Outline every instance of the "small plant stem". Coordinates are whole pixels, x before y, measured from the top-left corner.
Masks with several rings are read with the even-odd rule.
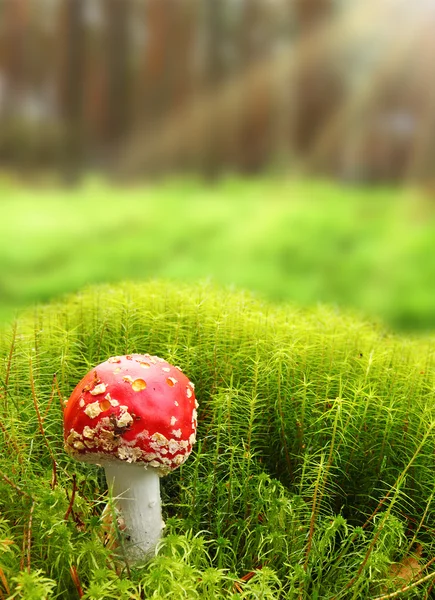
[[[378,477],[382,476],[381,475],[381,469],[385,454],[385,450],[386,442],[388,438],[388,434],[390,430],[389,424],[389,418],[388,416],[387,420],[383,434],[382,441],[379,453],[378,465],[376,471],[377,469]]]
[[[57,375],[58,374],[54,373],[53,380],[58,396],[60,402],[61,410],[63,411],[66,403],[60,391],[57,378]]]
[[[304,441],[305,429],[306,406],[307,402],[307,390],[310,384],[307,380],[305,372],[302,379],[304,379],[303,384],[302,405],[301,409],[300,428],[300,438],[302,442]],[[304,446],[301,447],[304,448]]]
[[[313,498],[313,504],[310,522],[309,536],[305,555],[304,570],[306,573],[308,565],[309,556],[311,549],[314,532],[318,506],[320,504],[323,497],[327,478],[332,465],[336,434],[341,407],[340,398],[336,398],[337,405],[329,451],[327,462],[325,468],[323,468],[323,454],[319,467],[319,471],[315,486]]]
[[[222,419],[222,410],[219,411],[217,422],[218,426],[216,432],[216,439],[215,458],[213,462],[213,469],[212,484],[210,488],[209,495],[209,526],[211,530],[214,516],[214,508],[216,492],[217,484],[217,474],[218,466],[220,458],[219,456],[220,438],[220,429],[219,425]],[[217,416],[213,413],[213,420]],[[230,431],[230,427],[228,424],[228,428]]]
[[[281,361],[278,367],[278,388],[277,392],[278,404],[278,409],[280,421],[281,439],[283,444],[287,467],[289,480],[292,480],[293,476],[293,469],[291,461],[288,447],[286,434],[284,426],[284,418],[282,406],[281,387],[281,379],[282,375],[281,366]]]
[[[55,379],[56,375],[54,373],[53,377],[52,386],[49,400],[47,404],[47,406],[44,412],[44,414],[42,418],[42,422],[43,424],[45,420],[51,407],[54,398],[55,392]]]
[[[9,477],[0,471],[0,477],[20,494],[33,500],[32,496],[23,490],[17,485],[12,481],[9,478]]]
[[[333,456],[335,448],[335,441],[337,432],[338,422],[341,410],[341,399],[339,396],[336,400],[337,405],[332,434],[330,445],[328,458],[322,483],[322,487],[320,491],[319,498],[319,505],[324,495],[324,492],[327,478],[333,462]]]
[[[12,363],[13,354],[15,349],[17,329],[17,321],[14,321],[12,328],[12,339],[11,346],[9,351],[4,382],[4,390],[5,394],[4,401],[4,416],[7,416],[8,412],[8,388],[11,369]]]
[[[6,577],[4,572],[2,568],[0,566],[0,579],[5,590],[9,597],[10,593],[10,588]],[[0,589],[0,593],[2,594],[2,598],[4,598],[4,596],[1,591]]]
[[[322,473],[324,465],[323,464],[324,458],[322,454],[319,467],[317,479],[315,485],[313,497],[313,503],[310,521],[308,540],[305,554],[304,569],[305,573],[307,571],[309,556],[311,549],[313,540],[315,525],[317,514],[317,500],[319,492]]]
[[[431,597],[430,595],[432,591],[434,585],[434,581],[433,579],[429,587],[426,592],[424,599],[425,600],[426,600]]]
[[[82,598],[84,594],[82,589],[80,580],[77,572],[77,568],[73,565],[71,565],[69,570],[70,570],[71,577],[75,586],[76,587],[79,598]]]
[[[249,481],[251,477],[251,458],[250,458],[252,438],[252,432],[255,415],[256,392],[252,390],[252,395],[249,399],[249,409],[248,430],[246,436],[246,441],[244,447],[244,455],[246,459],[244,463],[243,470],[245,480]],[[249,519],[252,507],[247,495],[247,485],[244,490],[245,513],[244,517],[246,522]],[[233,459],[232,457],[231,468],[233,465]],[[230,476],[230,482],[231,480],[231,474]]]
[[[73,506],[74,504],[75,496],[77,489],[76,476],[74,473],[73,478],[73,486],[71,494],[71,496],[67,510],[64,517],[64,520],[67,521],[72,511]]]
[[[133,560],[139,560],[147,557],[153,552],[160,538],[164,524],[162,520],[159,478],[158,471],[150,467],[146,469],[141,465],[128,464],[104,464],[107,482],[126,525],[126,533],[129,538],[125,545],[127,556]]]
[[[43,421],[41,416],[37,400],[33,374],[32,360],[30,357],[29,362],[29,373],[33,404],[34,404],[35,410],[37,417],[39,429],[52,461],[52,475],[51,488],[54,489],[57,484],[57,465],[53,453],[46,437],[45,432],[43,425]]]
[[[413,545],[419,532],[423,525],[423,523],[426,517],[428,512],[431,505],[434,494],[433,490],[428,500],[424,511],[417,528],[416,529],[412,538],[408,545],[408,549],[410,549]]]
[[[191,494],[191,508],[194,512],[196,507],[197,501],[197,494],[199,479],[199,467],[201,458],[202,444],[201,440],[198,440],[197,445],[196,451],[194,476],[192,477]]]
[[[233,474],[232,476],[233,470],[233,463],[234,459],[232,454],[230,460],[229,470],[229,474],[227,484],[227,495],[226,518],[226,526],[228,526],[229,519],[231,518],[231,513],[232,491],[232,487]]]
[[[33,501],[30,510],[29,515],[29,519],[27,533],[27,569],[30,574],[31,564],[31,542],[32,534],[33,514],[35,505],[35,501]]]
[[[33,514],[35,503],[32,499],[32,504],[29,513],[29,518],[27,526],[28,527],[24,526],[23,534],[22,551],[21,559],[20,564],[20,571],[24,571],[24,562],[27,558],[27,569],[30,574],[31,556],[31,538],[32,530]]]

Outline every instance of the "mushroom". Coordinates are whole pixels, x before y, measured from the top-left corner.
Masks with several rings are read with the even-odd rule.
[[[125,523],[126,549],[128,558],[135,560],[145,557],[154,551],[164,526],[161,514],[159,479],[185,462],[191,451],[196,438],[197,414],[197,403],[194,392],[194,385],[180,370],[159,357],[146,354],[132,354],[112,357],[91,370],[74,389],[66,405],[64,413],[64,439],[66,452],[78,460],[104,466],[107,481]]]

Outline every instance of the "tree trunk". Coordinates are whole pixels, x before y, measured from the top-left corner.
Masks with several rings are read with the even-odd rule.
[[[84,53],[85,35],[83,17],[84,4],[85,0],[63,0],[62,9],[62,20],[60,31],[59,47],[63,48],[63,54],[61,63],[60,84],[60,110],[65,122],[65,142],[62,160],[62,169],[66,183],[72,185],[76,183],[79,177],[83,160],[83,126],[82,117],[83,109]]]
[[[126,134],[129,122],[130,106],[129,45],[128,41],[129,37],[129,2],[125,0],[105,0],[106,24],[107,91],[107,112],[106,135],[107,141],[111,145],[119,141],[122,136]]]

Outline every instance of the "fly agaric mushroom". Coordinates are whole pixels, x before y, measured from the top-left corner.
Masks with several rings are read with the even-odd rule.
[[[64,413],[64,429],[65,451],[77,460],[98,464],[104,467],[107,481],[112,491],[124,520],[129,540],[127,547],[129,558],[138,559],[152,552],[161,535],[164,525],[161,515],[159,479],[185,462],[195,444],[197,420],[197,403],[194,392],[194,384],[177,368],[157,356],[133,354],[132,355],[111,357],[90,371],[74,389],[66,405]]]

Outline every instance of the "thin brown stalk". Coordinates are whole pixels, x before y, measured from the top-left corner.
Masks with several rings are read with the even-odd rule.
[[[425,596],[424,600],[426,600],[431,597],[432,596],[430,596],[433,589],[434,583],[435,583],[433,579],[432,581],[425,595]]]
[[[8,413],[8,388],[11,369],[12,363],[12,359],[15,348],[17,328],[17,322],[15,321],[13,325],[12,332],[12,341],[10,349],[8,356],[4,385],[5,396],[4,397],[4,415],[6,416]]]
[[[282,439],[288,472],[288,476],[291,480],[293,477],[293,469],[289,451],[287,441],[287,437],[285,433],[284,424],[284,417],[282,408],[281,387],[281,370],[278,375],[278,410],[280,418],[281,439]]]
[[[4,572],[2,568],[0,566],[0,579],[5,590],[8,595],[10,595],[10,588],[6,577]],[[4,598],[4,596],[1,590],[0,591],[1,597]]]
[[[56,389],[60,403],[62,413],[65,407],[66,403],[63,398],[62,394],[61,394],[57,379],[57,374],[55,373],[53,377],[53,381],[56,388]]]
[[[29,362],[29,370],[31,390],[32,394],[32,398],[35,410],[37,417],[39,429],[52,461],[52,478],[51,487],[53,490],[57,483],[57,465],[53,453],[46,437],[42,419],[39,408],[36,393],[33,374],[32,360],[30,357]]]
[[[29,519],[27,531],[27,569],[30,574],[31,564],[31,542],[32,532],[33,514],[35,505],[35,501],[33,501],[32,504],[29,515]]]
[[[20,571],[24,571],[24,564],[26,553],[26,548],[27,530],[27,526],[28,525],[24,524],[23,531],[23,535],[21,552],[20,567]]]
[[[67,510],[64,517],[64,520],[67,521],[72,511],[73,506],[77,489],[76,475],[74,473],[73,478],[73,484],[71,496]]]
[[[9,477],[0,471],[0,477],[20,494],[33,500],[32,496],[23,490],[17,485],[12,481],[9,478]]]
[[[50,397],[42,419],[43,424],[51,407],[52,402],[54,398],[55,392],[55,381],[56,374],[53,375],[53,379]]]
[[[75,586],[76,587],[79,598],[82,598],[84,594],[82,589],[80,580],[78,575],[77,568],[73,565],[70,566],[70,571],[71,577]]]

